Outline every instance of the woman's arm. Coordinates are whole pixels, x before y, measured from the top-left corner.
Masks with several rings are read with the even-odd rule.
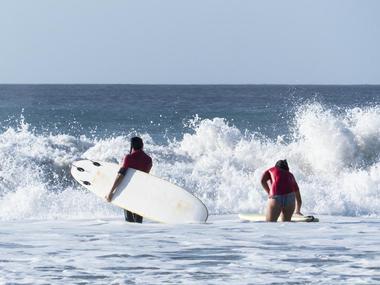
[[[264,189],[268,194],[269,196],[270,192],[271,182],[271,178],[269,172],[267,171],[266,170],[262,176],[261,180],[261,184]]]
[[[300,211],[302,204],[302,200],[298,185],[295,181],[296,189],[295,193],[296,201],[296,206],[294,214],[301,215],[303,215]]]

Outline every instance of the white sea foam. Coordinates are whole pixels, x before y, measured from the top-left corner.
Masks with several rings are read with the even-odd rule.
[[[0,221],[0,246],[1,250],[0,267],[0,284],[210,284],[337,284],[341,285],[362,284],[380,284],[380,258],[378,252],[379,245],[378,236],[379,218],[319,216],[322,222],[316,223],[254,223],[240,222],[237,215],[210,216],[209,223],[171,226],[153,223],[133,224],[124,222],[120,219],[105,219],[24,221]]]
[[[379,215],[380,191],[380,106],[340,110],[331,110],[317,103],[300,106],[296,111],[293,121],[289,122],[290,132],[274,140],[265,137],[261,134],[238,129],[222,118],[204,119],[195,118],[190,124],[191,130],[185,132],[183,136],[164,145],[156,143],[148,134],[143,134],[147,153],[151,154],[154,161],[153,174],[167,179],[189,190],[204,201],[211,213],[217,214],[244,211],[264,211],[266,196],[259,183],[262,172],[280,159],[286,158],[299,183],[304,201],[303,206],[304,212],[320,214],[345,215]],[[18,128],[7,127],[0,135],[0,219],[16,219],[87,218],[119,215],[120,211],[105,203],[84,190],[71,179],[69,172],[71,162],[82,157],[108,161],[119,162],[129,149],[128,137],[120,136],[105,138],[74,137],[66,134],[57,135],[36,133],[30,125],[22,121]]]

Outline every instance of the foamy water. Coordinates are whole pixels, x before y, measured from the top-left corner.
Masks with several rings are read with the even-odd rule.
[[[375,284],[380,283],[380,264],[378,230],[380,222],[379,218],[369,218],[320,216],[321,223],[250,223],[240,222],[236,215],[211,216],[208,224],[170,226],[161,224],[146,223],[142,224],[128,224],[119,219],[101,219],[79,220],[0,222],[0,245],[1,249],[0,268],[0,284],[180,284]]]
[[[261,173],[280,159],[286,158],[300,186],[303,199],[303,211],[307,213],[349,216],[379,215],[380,193],[380,166],[379,162],[380,138],[380,108],[376,106],[363,108],[349,108],[337,111],[329,109],[318,103],[300,105],[289,124],[291,132],[276,139],[271,139],[257,132],[239,129],[223,118],[203,119],[196,117],[184,127],[183,136],[163,144],[156,143],[149,134],[141,134],[145,141],[145,149],[154,159],[152,173],[183,187],[201,199],[207,206],[211,214],[226,214],[244,211],[264,212],[266,196],[259,183]],[[0,135],[0,178],[0,220],[97,218],[116,217],[120,211],[98,199],[83,189],[70,177],[69,170],[72,162],[80,158],[118,162],[122,159],[129,148],[129,136],[117,136],[102,138],[37,132],[22,119],[17,128],[7,127]]]

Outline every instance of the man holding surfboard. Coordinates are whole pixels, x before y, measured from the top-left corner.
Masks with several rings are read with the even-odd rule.
[[[122,181],[128,169],[129,168],[133,168],[144,172],[149,173],[152,167],[152,161],[151,157],[146,154],[143,150],[143,140],[139,137],[132,137],[131,142],[130,153],[124,157],[123,165],[120,169],[113,185],[108,195],[105,197],[108,202],[111,202],[114,193],[116,189]],[[125,219],[129,222],[142,223],[144,217],[124,209]]]
[[[266,221],[272,222],[276,222],[282,212],[283,221],[291,221],[293,213],[298,215],[302,215],[300,211],[301,207],[302,201],[298,185],[293,175],[289,170],[288,164],[286,160],[279,160],[274,167],[271,168],[264,172],[261,179],[261,184],[269,196],[266,217]]]

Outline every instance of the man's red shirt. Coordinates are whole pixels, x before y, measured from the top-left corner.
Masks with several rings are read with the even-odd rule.
[[[151,157],[146,154],[143,150],[137,150],[125,156],[122,168],[119,172],[120,173],[125,175],[126,172],[128,168],[133,168],[144,172],[149,173],[152,167],[152,161]]]

